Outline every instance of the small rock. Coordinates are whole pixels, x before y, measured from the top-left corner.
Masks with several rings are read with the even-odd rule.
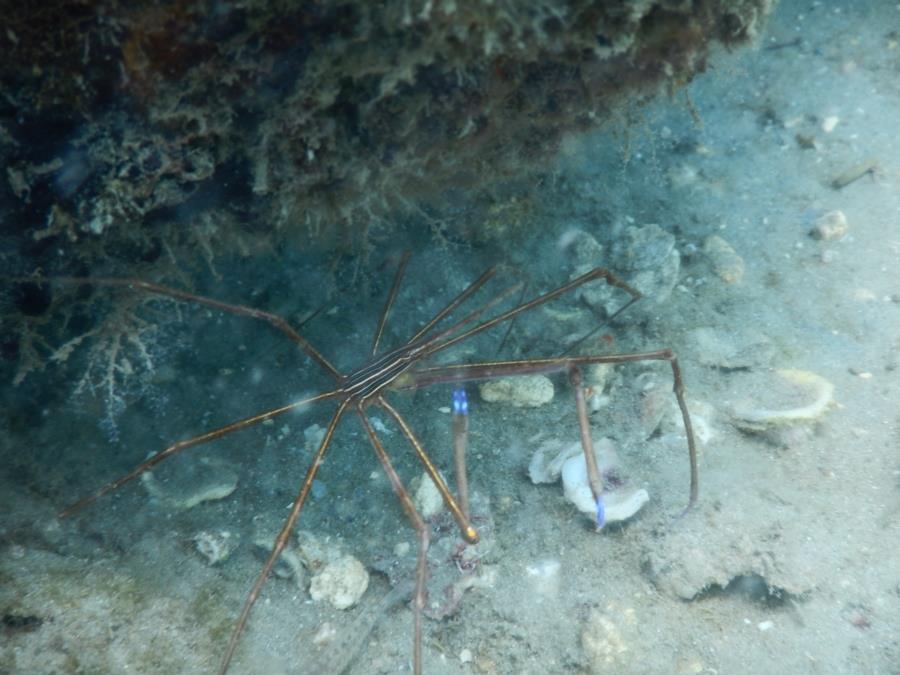
[[[772,525],[778,518],[769,514],[763,525],[750,524],[740,507],[731,511],[709,512],[705,518],[683,521],[685,526],[672,529],[646,547],[642,567],[656,587],[662,592],[684,600],[690,600],[713,588],[727,588],[730,584],[749,579],[758,580],[763,591],[779,598],[780,594],[800,596],[816,587],[820,574],[804,550],[784,544],[772,547],[760,546],[760,541],[766,537],[778,542],[779,528]]]
[[[582,232],[572,233],[570,247],[573,260],[573,278],[601,265],[614,269],[623,280],[647,298],[658,304],[668,298],[677,281],[680,268],[681,255],[675,247],[675,237],[655,223],[641,227],[628,226],[614,243],[609,257],[603,257],[603,247],[589,234]],[[610,315],[622,307],[627,298],[623,299],[623,292],[599,280],[580,287],[576,290],[576,297],[595,310]]]
[[[845,236],[849,228],[845,214],[839,210],[835,210],[826,213],[817,219],[809,233],[810,236],[816,239],[828,241],[829,240],[839,239]]]
[[[578,275],[582,274],[599,265],[603,257],[603,246],[590,234],[581,230],[574,230],[569,232],[565,238],[565,246],[571,257],[573,267]]]
[[[595,674],[614,672],[621,672],[628,669],[630,648],[623,634],[623,630],[628,631],[635,623],[635,612],[630,607],[621,612],[611,605],[606,611],[592,610],[582,632],[581,638],[582,646],[590,664],[590,671]]]
[[[230,532],[226,530],[220,530],[216,531],[202,531],[196,534],[193,538],[197,551],[206,559],[209,565],[216,565],[226,560],[237,547],[238,542],[238,538]]]
[[[703,251],[710,263],[715,274],[724,281],[729,284],[741,281],[745,268],[744,261],[727,241],[717,235],[710,235],[704,242]]]
[[[761,366],[770,363],[775,351],[770,339],[762,333],[751,329],[739,331],[730,331],[709,327],[700,327],[690,331],[687,335],[699,363],[706,366],[727,369],[743,369]]]
[[[349,555],[345,555],[328,563],[313,577],[310,586],[310,595],[314,601],[324,600],[337,609],[347,609],[354,606],[366,591],[370,577],[364,566],[355,558]]]
[[[552,381],[544,375],[536,374],[490,380],[479,385],[479,391],[482,399],[488,402],[501,402],[508,403],[515,407],[538,407],[550,402],[554,396],[554,387]]]
[[[681,259],[679,251],[673,249],[667,257],[656,267],[634,273],[628,280],[629,284],[642,294],[644,298],[652,299],[656,303],[661,303],[668,299],[677,282],[680,269]],[[614,307],[611,305],[607,307],[607,312],[611,313],[621,307],[621,302]]]
[[[630,271],[646,270],[658,267],[663,264],[675,248],[675,237],[656,224],[651,224],[641,227],[627,227],[624,232],[615,242],[613,250],[616,257],[617,267]]]
[[[614,244],[615,268],[628,271],[627,282],[647,298],[659,303],[665,301],[670,295],[676,283],[680,269],[681,256],[675,245],[675,237],[655,223],[640,227],[628,227],[623,234]],[[621,306],[621,301],[605,304],[606,313],[611,313]]]
[[[423,519],[428,520],[440,513],[444,508],[444,502],[440,492],[435,484],[427,473],[423,473],[418,479],[418,486],[414,487],[413,502],[416,509]]]

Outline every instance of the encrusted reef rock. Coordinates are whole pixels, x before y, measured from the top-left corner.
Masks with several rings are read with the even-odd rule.
[[[166,247],[200,252],[247,250],[255,237],[272,231],[323,245],[365,243],[369,228],[391,228],[379,214],[446,189],[483,185],[486,177],[519,175],[555,151],[562,134],[597,126],[620,101],[662,85],[675,88],[703,69],[711,41],[733,45],[753,37],[773,0],[623,0],[616,2],[553,0],[523,3],[490,3],[479,0],[419,0],[219,3],[206,0],[125,3],[120,0],[28,2],[7,15],[0,39],[0,84],[7,95],[0,104],[0,150],[15,207],[3,216],[22,224],[22,248],[38,268],[51,259],[88,259],[139,252],[146,260]],[[491,217],[463,219],[463,234],[483,236]],[[167,224],[166,210],[189,204],[194,221]],[[51,236],[66,256],[39,244]]]

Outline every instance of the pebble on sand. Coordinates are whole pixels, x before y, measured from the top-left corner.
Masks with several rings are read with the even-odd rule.
[[[847,234],[849,227],[845,214],[839,210],[834,210],[824,214],[817,219],[809,233],[813,238],[825,241],[833,240],[842,238]]]
[[[502,378],[485,382],[479,385],[479,392],[483,400],[490,402],[499,402],[508,403],[515,407],[538,407],[550,402],[554,396],[554,387],[552,381],[543,374]]]
[[[703,252],[710,263],[715,274],[724,281],[729,284],[741,282],[744,274],[745,265],[743,260],[726,240],[717,235],[711,235],[704,240]]]

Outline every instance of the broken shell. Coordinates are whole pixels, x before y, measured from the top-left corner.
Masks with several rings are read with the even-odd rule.
[[[305,590],[308,582],[305,568],[296,549],[291,544],[287,544],[281,553],[272,570],[272,574],[283,579],[292,579],[299,590]],[[273,533],[258,533],[253,542],[254,554],[261,560],[267,560],[273,548],[276,537]]]
[[[529,465],[529,475],[533,483],[554,483],[562,477],[565,498],[593,520],[597,518],[597,509],[589,483],[584,454],[579,440],[564,447],[557,443],[546,443],[535,452]],[[638,512],[650,497],[645,490],[618,486],[614,491],[604,491],[603,500],[606,523],[626,520]],[[619,463],[613,442],[607,438],[593,438],[594,452],[600,474],[618,473]]]
[[[564,446],[559,441],[549,441],[540,446],[533,455],[528,468],[529,476],[533,484],[552,484],[559,480],[565,462],[582,454],[581,442],[577,441]],[[618,461],[613,443],[607,438],[593,438],[594,453],[601,473],[610,471],[616,468]]]
[[[238,478],[236,472],[232,470],[229,464],[221,460],[204,457],[178,472],[168,471],[162,472],[162,478],[157,478],[155,472],[148,471],[141,475],[142,484],[149,494],[157,499],[167,507],[177,510],[186,510],[194,507],[203,502],[223,499],[233,493],[237,486]]]
[[[812,422],[818,419],[834,405],[834,385],[823,377],[808,371],[792,369],[775,370],[781,382],[772,383],[778,386],[767,387],[767,395],[786,397],[792,400],[803,399],[809,402],[802,405],[788,405],[784,407],[756,406],[745,404],[736,405],[732,410],[732,420],[738,428],[753,431],[760,431],[775,427]]]
[[[597,517],[597,507],[589,483],[584,455],[580,454],[568,459],[564,464],[561,472],[565,497],[571,503],[595,522]],[[636,514],[649,500],[649,494],[643,489],[622,487],[612,491],[604,491],[602,497],[604,509],[604,522],[608,523],[624,521]]]

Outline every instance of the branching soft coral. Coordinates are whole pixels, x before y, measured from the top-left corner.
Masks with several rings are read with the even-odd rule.
[[[118,435],[116,419],[124,409],[130,393],[144,391],[149,376],[155,372],[155,354],[158,350],[159,325],[150,319],[141,317],[147,315],[142,305],[161,300],[124,294],[114,302],[108,315],[94,323],[93,327],[67,340],[57,347],[51,347],[52,339],[44,336],[34,322],[22,322],[19,328],[19,366],[13,381],[14,385],[20,384],[30,374],[43,370],[48,363],[60,364],[67,363],[74,354],[85,351],[84,364],[73,390],[75,396],[89,395],[103,399],[105,410],[101,425],[114,441]]]

